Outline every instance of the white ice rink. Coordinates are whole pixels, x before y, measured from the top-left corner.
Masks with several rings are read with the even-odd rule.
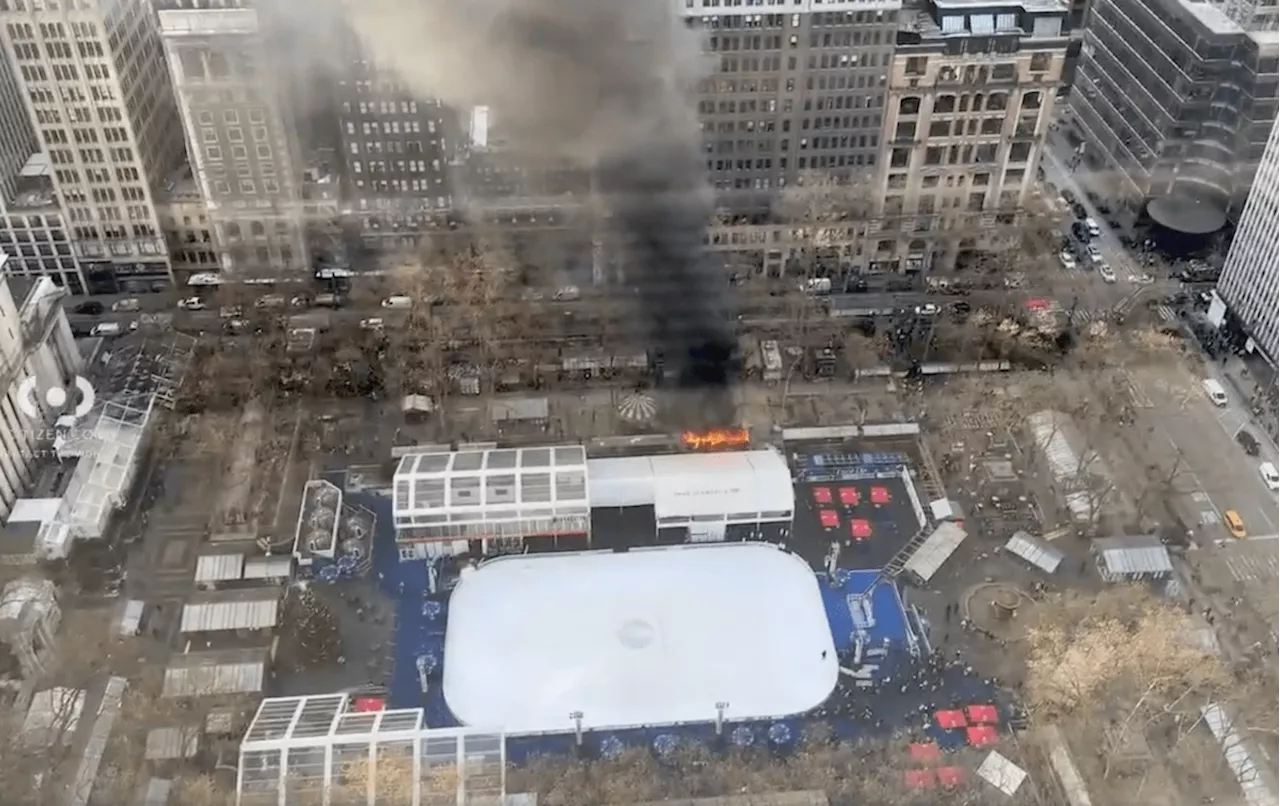
[[[490,561],[463,579],[452,594],[445,644],[443,690],[451,711],[464,725],[503,728],[512,735],[573,730],[572,712],[580,712],[584,730],[715,720],[717,702],[727,702],[726,720],[781,717],[806,711],[822,703],[835,688],[838,673],[836,655],[816,577],[802,559],[766,544],[735,543],[640,550],[626,553],[596,552],[511,556]]]

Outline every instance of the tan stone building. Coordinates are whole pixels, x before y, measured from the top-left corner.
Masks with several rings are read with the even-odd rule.
[[[982,253],[1015,247],[1024,207],[1033,187],[1053,112],[1053,100],[1061,78],[1068,40],[1064,28],[1066,6],[1050,0],[1006,0],[1002,3],[943,0],[904,17],[889,81],[889,99],[882,140],[887,144],[875,194],[878,221],[871,250],[872,269],[909,272],[946,271],[963,267]]]
[[[192,274],[203,272],[217,272],[221,266],[217,247],[204,199],[189,169],[185,166],[172,175],[156,195],[157,212],[168,248],[175,277],[180,286],[184,286]]]
[[[1024,206],[1034,185],[1069,41],[1064,24],[1068,6],[1047,0],[1012,0],[978,3],[967,0],[945,0],[905,6],[897,15],[897,42],[889,67],[878,153],[869,161],[868,214],[811,226],[745,217],[713,223],[707,237],[710,250],[722,254],[733,269],[775,274],[815,270],[815,252],[822,258],[819,274],[909,274],[951,270],[984,252],[1016,247]]]

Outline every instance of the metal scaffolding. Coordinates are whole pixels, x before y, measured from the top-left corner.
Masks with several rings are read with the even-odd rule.
[[[263,700],[241,744],[237,781],[237,806],[375,806],[461,806],[472,803],[503,803],[505,796],[505,734],[467,729],[431,729],[425,726],[422,709],[357,711],[356,700],[344,694],[314,696],[275,698]]]
[[[148,423],[152,412],[152,397],[147,395],[128,395],[105,401],[95,414],[83,453],[76,466],[44,549],[53,556],[64,556],[74,539],[100,539],[105,532],[111,513],[123,505],[141,464]]]

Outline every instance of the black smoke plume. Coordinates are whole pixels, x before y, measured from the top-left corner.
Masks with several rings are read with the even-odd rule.
[[[613,239],[623,250],[629,279],[640,288],[640,318],[653,347],[663,356],[667,377],[708,392],[704,420],[726,425],[732,417],[727,388],[735,372],[736,343],[724,280],[707,259],[702,236],[714,210],[701,147],[701,134],[691,91],[712,65],[703,57],[698,36],[685,27],[665,0],[351,0],[346,11],[367,52],[423,96],[438,98],[456,110],[487,106],[508,144],[533,160],[568,161],[595,172],[596,194],[608,214]]]

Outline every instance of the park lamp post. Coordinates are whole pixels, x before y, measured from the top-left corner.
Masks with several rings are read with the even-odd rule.
[[[582,724],[583,716],[583,712],[579,711],[574,711],[569,714],[570,719],[574,720],[575,728],[575,736],[576,746],[581,748],[583,743],[583,728]]]
[[[725,712],[729,706],[728,701],[720,701],[715,704],[717,713],[715,727],[715,732],[717,737],[722,736],[724,723]]]

